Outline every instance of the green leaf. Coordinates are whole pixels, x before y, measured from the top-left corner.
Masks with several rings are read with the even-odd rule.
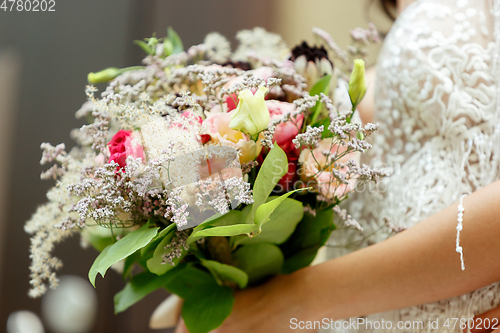
[[[140,266],[147,270],[147,261],[151,259],[154,255],[154,253],[160,243],[167,237],[171,240],[175,234],[176,228],[176,223],[171,223],[160,232],[144,247],[139,251],[137,256],[136,261]],[[125,264],[131,258],[130,256],[126,259]],[[154,223],[153,219],[150,219],[149,222]]]
[[[147,267],[149,271],[153,273],[158,275],[162,275],[169,271],[175,267],[168,263],[163,263],[163,255],[164,255],[172,251],[174,249],[166,249],[165,247],[170,244],[176,232],[171,232],[166,235],[158,245],[155,250],[152,258],[147,261]],[[183,249],[181,257],[173,259],[173,262],[176,266],[182,260],[187,251]]]
[[[320,246],[314,246],[301,251],[295,254],[291,258],[286,259],[281,274],[291,274],[297,270],[308,266],[312,263],[316,256]]]
[[[230,211],[229,213],[225,214],[217,213],[213,215],[201,223],[193,229],[193,231],[197,231],[205,228],[209,226],[213,226],[216,221],[223,218],[225,216],[225,220],[226,219],[230,217],[225,215],[227,215],[231,213]]]
[[[230,237],[229,241],[232,248],[236,248],[242,241],[247,239],[252,238],[252,235],[241,235],[237,236],[234,236]],[[252,204],[245,206],[241,211],[241,216],[240,221],[245,221],[246,224],[248,224],[247,217],[253,208],[253,204]],[[254,224],[252,220],[249,224]]]
[[[141,250],[141,256],[147,256],[147,254],[154,251],[162,240],[163,240],[165,236],[169,235],[173,236],[175,233],[176,228],[176,224],[172,223],[165,228],[155,236],[153,240],[144,247]]]
[[[122,278],[126,281],[127,277],[131,276],[132,272],[133,264],[141,259],[141,251],[138,250],[124,260],[124,265],[122,273]]]
[[[172,54],[177,54],[183,52],[184,50],[183,44],[181,39],[177,33],[170,27],[168,27],[167,30],[167,39],[171,42],[172,46]]]
[[[293,233],[297,225],[303,219],[303,206],[301,202],[287,197],[272,213],[268,222],[263,224],[260,233],[251,237],[244,237],[238,244],[252,244],[265,242],[267,243],[280,244],[286,241]]]
[[[330,209],[320,210],[316,211],[316,216],[312,216],[311,214],[304,214],[302,221],[298,224],[296,229],[288,241],[281,247],[286,257],[293,255],[295,253],[300,252],[300,250],[319,245],[323,246],[330,234],[336,227],[333,221],[334,212]]]
[[[153,237],[157,234],[158,228],[149,228],[149,222],[140,228],[128,234],[112,245],[108,247],[99,255],[90,269],[89,274],[89,280],[95,288],[95,278],[99,272],[103,278],[108,269],[112,265],[121,260],[122,260],[148,244]]]
[[[314,258],[318,249],[326,243],[331,233],[336,227],[333,221],[334,213],[330,207],[326,209],[316,211],[316,217],[309,214],[305,214],[302,220],[297,226],[294,232],[286,242],[280,246],[286,258],[284,268],[284,272],[289,273],[306,266],[310,264]]]
[[[309,92],[310,97],[311,96],[320,95],[320,93],[322,93],[328,96],[330,88],[330,84],[332,75],[325,75],[320,79],[316,82]],[[318,101],[315,106],[312,110],[312,114],[311,123],[317,122],[316,121],[321,113],[323,106],[323,104]]]
[[[233,225],[217,227],[209,228],[199,231],[195,234],[193,233],[188,239],[188,244],[192,243],[199,239],[206,237],[225,236],[227,237],[246,234],[250,234],[258,230],[258,226],[251,224],[236,224],[238,225]]]
[[[324,210],[316,211],[316,215],[308,225],[298,225],[298,232],[302,232],[302,236],[303,235],[301,244],[303,248],[311,247],[319,245],[320,247],[324,245],[328,239],[332,231],[336,229],[336,225],[333,223],[334,213],[332,209],[326,209]]]
[[[150,45],[144,41],[140,40],[134,40],[134,44],[138,45],[143,51],[149,55],[151,55],[154,53],[154,49],[150,47]]]
[[[233,266],[220,263],[216,261],[211,260],[207,260],[201,259],[202,265],[206,267],[210,271],[214,277],[222,286],[224,282],[228,282],[237,284],[239,288],[243,289],[247,286],[248,282],[248,275],[243,271]]]
[[[288,162],[287,157],[283,150],[276,144],[270,151],[266,157],[259,171],[253,189],[253,195],[254,203],[251,210],[246,218],[246,223],[250,224],[254,222],[255,213],[260,205],[264,204],[278,182],[288,170]]]
[[[244,245],[237,250],[233,255],[233,258],[236,266],[244,271],[248,274],[249,282],[251,284],[257,283],[269,276],[276,275],[280,273],[282,269],[284,261],[284,257],[279,247],[273,244],[265,243],[257,243],[259,244]]]
[[[288,170],[288,162],[287,157],[283,150],[278,145],[274,145],[266,157],[257,176],[253,190],[254,204],[253,203],[255,209],[262,204],[266,202],[266,200],[278,182]]]
[[[113,237],[109,236],[110,237],[100,237],[102,236],[96,234],[88,233],[85,237],[90,243],[94,249],[95,249],[100,252],[101,252],[108,246],[113,244]]]
[[[328,95],[332,75],[325,75],[318,80],[310,90],[309,93],[310,96],[318,95],[321,93],[325,93],[323,94]]]
[[[289,196],[295,192],[300,191],[305,189],[299,189],[292,191],[288,192],[273,200],[261,205],[257,209],[255,215],[254,222],[260,229],[262,225],[268,221],[270,216],[281,203]]]
[[[168,291],[175,294],[184,299],[195,298],[198,294],[199,290],[208,287],[215,286],[219,286],[211,275],[205,271],[195,267],[191,264],[181,264],[167,274],[171,277],[164,286]]]
[[[98,268],[103,260],[107,255],[112,245],[109,245],[103,250],[95,260],[88,274],[89,279],[94,287],[95,287],[95,279],[98,273],[97,267]],[[96,269],[93,269],[95,265]]]
[[[117,314],[124,311],[131,306],[142,299],[150,293],[164,286],[173,276],[167,274],[159,276],[148,272],[143,272],[131,278],[124,288],[114,296],[115,314]]]
[[[214,279],[210,274],[192,266],[186,266],[181,269],[176,271],[165,285],[166,289],[184,299],[182,311],[182,316],[190,333],[206,333],[213,330],[221,325],[231,312],[234,302],[234,292],[230,287],[218,285]]]
[[[203,223],[204,229],[197,229],[203,225],[201,225],[195,228],[193,232],[187,240],[188,244],[190,244],[204,237],[223,236],[232,236],[244,234],[250,234],[259,228],[252,223],[245,223],[245,221],[242,217],[242,211],[232,210],[230,212],[214,219],[209,219]]]
[[[190,333],[207,333],[212,331],[221,325],[224,321],[231,313],[234,303],[234,292],[230,287],[215,285],[219,288],[210,287],[201,291],[197,298],[191,299],[185,299],[182,310],[182,317]]]

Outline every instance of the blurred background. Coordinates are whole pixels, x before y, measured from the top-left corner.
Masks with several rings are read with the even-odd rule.
[[[67,148],[74,146],[69,135],[71,129],[82,125],[73,115],[85,100],[84,90],[88,73],[108,67],[125,67],[139,64],[145,53],[131,41],[150,37],[155,31],[158,37],[164,37],[168,26],[172,26],[183,40],[185,47],[202,42],[207,32],[216,31],[226,36],[235,48],[235,32],[259,26],[282,35],[290,47],[304,40],[312,40],[311,28],[316,26],[329,32],[340,46],[345,46],[350,40],[348,31],[358,26],[365,28],[369,22],[374,22],[381,32],[388,32],[391,23],[375,0],[256,0],[246,1],[224,0],[109,0],[59,1],[55,0],[54,12],[11,12],[0,9],[0,332],[6,331],[9,316],[9,332],[156,332],[147,328],[151,313],[168,295],[166,291],[157,291],[120,315],[113,314],[113,295],[122,289],[124,284],[119,275],[112,271],[103,279],[98,279],[95,292],[87,281],[87,273],[98,253],[92,249],[81,249],[77,236],[56,247],[55,254],[65,263],[58,276],[66,276],[58,294],[51,294],[49,299],[32,299],[27,296],[29,285],[29,236],[23,231],[23,225],[39,204],[44,203],[46,190],[53,185],[50,181],[40,181],[39,174],[43,169],[39,164],[41,153],[39,148],[41,141],[56,144],[64,142]],[[83,324],[73,320],[74,331],[65,328],[64,308],[56,306],[61,299],[71,299]],[[369,64],[375,61],[378,50],[375,46],[371,51]],[[62,329],[49,324],[61,320]],[[28,330],[22,330],[22,324],[30,325]],[[96,309],[95,316],[87,310]]]

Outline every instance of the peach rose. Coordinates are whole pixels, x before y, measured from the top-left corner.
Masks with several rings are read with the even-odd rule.
[[[302,150],[299,159],[301,166],[300,174],[303,181],[309,185],[311,181],[318,192],[327,199],[330,200],[336,197],[341,198],[346,194],[354,189],[357,181],[354,179],[349,180],[348,184],[343,184],[338,181],[332,173],[334,166],[330,164],[323,152],[330,152],[330,156],[335,156],[335,154],[340,154],[346,150],[346,147],[335,145],[331,147],[332,139],[322,139],[314,150],[306,149]],[[348,162],[350,160],[354,160],[359,163],[360,153],[354,152],[342,157],[337,163],[340,164]],[[341,172],[346,172],[347,168],[336,168]]]
[[[230,128],[229,125],[231,121],[231,117],[230,113],[215,113],[208,116],[203,123],[202,128],[202,133],[210,135],[210,142],[214,144],[220,144],[220,145],[233,147],[239,150],[240,154],[240,164],[247,163],[253,160],[259,155],[262,148],[260,142],[260,138],[255,142],[247,137],[246,135],[239,131]]]

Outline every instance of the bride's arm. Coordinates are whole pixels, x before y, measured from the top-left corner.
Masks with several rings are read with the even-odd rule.
[[[338,319],[358,316],[440,300],[466,293],[500,280],[500,180],[465,198],[463,204],[465,208],[461,244],[464,250],[466,270],[461,270],[459,256],[455,251],[457,216],[457,203],[432,216],[413,227],[385,241],[342,257],[328,261],[320,265],[305,268],[291,275],[278,277],[262,286],[238,293],[233,313],[217,332],[287,332],[299,321],[320,321],[324,318]]]
[[[464,250],[466,271],[461,271],[459,256],[455,251],[455,246],[457,219],[457,202],[413,227],[381,243],[330,261],[318,266],[308,268],[309,272],[301,272],[312,294],[319,295],[315,302],[311,302],[312,311],[322,315],[337,318],[344,318],[372,313],[440,300],[466,293],[500,280],[500,180],[465,198],[463,204],[465,208],[461,244]],[[325,277],[314,279],[315,275]]]

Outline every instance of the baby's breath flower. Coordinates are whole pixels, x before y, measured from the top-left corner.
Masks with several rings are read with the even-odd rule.
[[[302,146],[306,146],[312,148],[314,148],[317,144],[317,143],[321,138],[322,134],[324,130],[324,126],[322,125],[318,127],[312,127],[308,125],[305,132],[297,135],[292,141],[295,145],[297,149],[301,147]]]

